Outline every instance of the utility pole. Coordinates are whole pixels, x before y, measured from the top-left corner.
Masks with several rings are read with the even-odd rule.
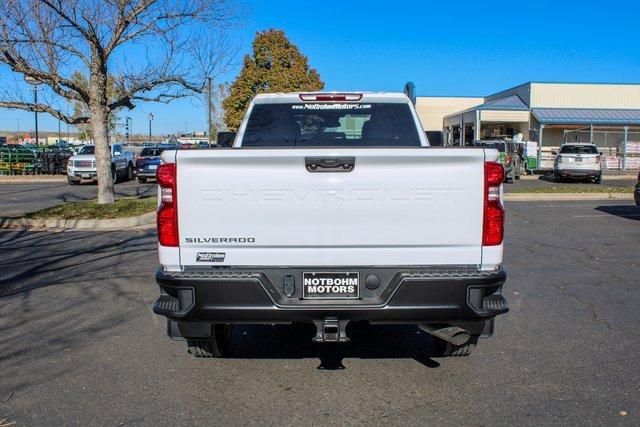
[[[20,137],[20,120],[18,116],[17,121],[17,128],[18,140]]]
[[[209,77],[207,77],[207,109],[208,121],[207,119],[208,127],[207,133],[208,137],[208,143],[210,147],[212,143],[212,137],[211,133],[212,127],[211,106],[212,100],[212,79]]]

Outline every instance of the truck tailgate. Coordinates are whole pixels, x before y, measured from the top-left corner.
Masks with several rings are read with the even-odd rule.
[[[347,149],[249,149],[181,150],[176,152],[178,214],[180,242],[180,263],[184,266],[228,265],[243,266],[311,266],[480,265],[482,253],[483,183],[485,154],[482,149],[433,149],[417,148],[395,149],[359,148]],[[355,158],[353,170],[346,172],[309,172],[305,166],[305,158],[346,158]]]

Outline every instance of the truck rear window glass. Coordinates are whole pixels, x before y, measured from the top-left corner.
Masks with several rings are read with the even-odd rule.
[[[595,146],[587,145],[582,146],[578,145],[563,145],[560,150],[560,154],[598,154],[598,150]]]
[[[284,104],[255,104],[249,118],[242,142],[242,147],[307,147],[396,146],[421,146],[420,139],[409,106],[401,103],[288,103]]]
[[[160,156],[161,154],[165,149],[163,148],[143,148],[140,154],[141,157],[147,157]]]

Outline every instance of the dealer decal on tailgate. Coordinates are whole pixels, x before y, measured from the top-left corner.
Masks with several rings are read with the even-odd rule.
[[[225,253],[211,252],[198,252],[197,255],[196,261],[199,262],[224,262],[225,257]]]

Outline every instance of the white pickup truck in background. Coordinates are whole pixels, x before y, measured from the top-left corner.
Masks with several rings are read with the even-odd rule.
[[[68,183],[72,185],[77,185],[84,181],[97,181],[97,171],[95,153],[95,145],[89,144],[83,146],[78,153],[68,159],[67,166],[67,175]],[[114,183],[121,179],[131,180],[135,177],[134,160],[134,156],[133,152],[126,152],[120,143],[110,144],[111,154],[111,166]]]
[[[168,334],[175,339],[186,339],[191,354],[202,357],[221,356],[231,342],[233,324],[313,322],[317,329],[314,339],[319,342],[347,342],[346,325],[351,322],[414,324],[433,335],[437,356],[469,355],[479,338],[492,335],[495,316],[509,310],[501,291],[507,275],[502,267],[504,210],[501,199],[504,171],[495,148],[430,148],[410,100],[401,93],[294,93],[259,95],[252,102],[231,148],[165,151],[157,175],[160,191],[158,226],[160,268],[155,277],[162,293],[153,310],[168,318]]]

